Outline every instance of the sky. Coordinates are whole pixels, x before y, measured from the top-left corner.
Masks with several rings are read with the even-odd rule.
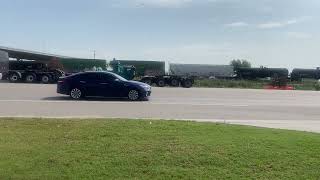
[[[67,0],[27,0],[0,0],[0,46],[5,46],[82,58],[93,58],[94,51],[97,58],[110,60],[114,58],[119,59],[154,60],[166,61],[172,63],[211,64],[228,64],[233,59],[247,59],[255,66],[298,68],[314,68],[320,66],[319,51],[320,53],[320,0],[314,0]]]

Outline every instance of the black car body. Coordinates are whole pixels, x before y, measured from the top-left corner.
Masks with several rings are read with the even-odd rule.
[[[131,100],[144,100],[148,98],[151,94],[151,86],[144,83],[133,81],[129,81],[116,74],[109,72],[83,72],[85,73],[80,73],[65,77],[59,79],[57,86],[57,93],[61,94],[70,95],[74,99],[78,99],[82,98],[86,96],[107,97],[124,98],[128,98]]]

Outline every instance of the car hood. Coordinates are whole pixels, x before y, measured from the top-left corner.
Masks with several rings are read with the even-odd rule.
[[[136,81],[127,81],[131,84],[135,85],[139,85],[150,86],[148,84]]]

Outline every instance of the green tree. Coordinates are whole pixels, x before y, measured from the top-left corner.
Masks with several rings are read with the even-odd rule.
[[[234,66],[235,69],[242,68],[249,68],[251,67],[251,63],[250,62],[246,60],[235,59],[231,61],[230,64],[230,65]]]

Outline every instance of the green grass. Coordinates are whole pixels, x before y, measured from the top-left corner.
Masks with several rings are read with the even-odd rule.
[[[206,123],[168,121],[122,120],[71,120],[63,119],[59,120],[47,119],[0,119],[0,179],[320,179],[320,134],[289,131]]]
[[[194,84],[195,87],[199,87],[218,88],[233,88],[252,89],[261,89],[266,85],[268,84],[268,81],[256,80],[232,80],[214,79],[204,79],[202,80],[196,80]]]
[[[294,86],[296,90],[306,90],[319,91],[320,89],[320,83],[318,81],[314,80],[306,80],[308,79],[304,80],[300,82],[293,82],[290,84]]]
[[[232,88],[251,89],[263,89],[266,85],[270,84],[271,81],[265,80],[233,80],[213,79],[204,79],[200,80],[196,80],[194,86],[197,87],[219,88]],[[297,90],[304,90],[319,91],[320,89],[320,83],[315,80],[304,80],[300,82],[290,82],[287,84],[292,86]]]

